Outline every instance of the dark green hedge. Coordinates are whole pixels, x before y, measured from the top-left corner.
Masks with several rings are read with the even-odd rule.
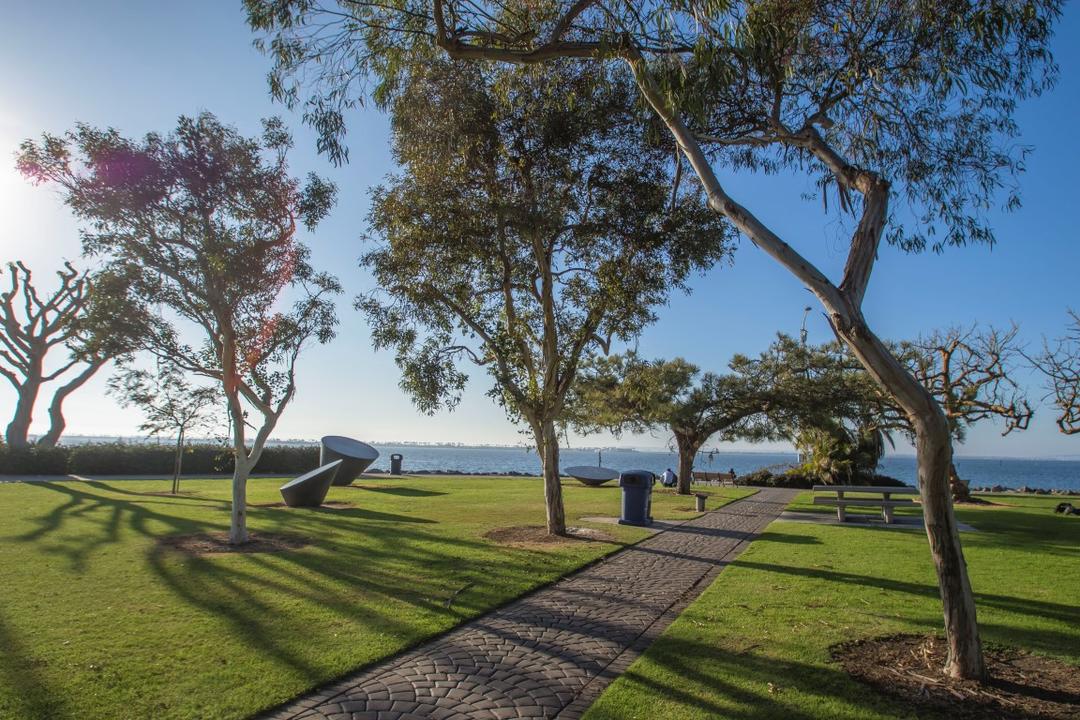
[[[168,445],[110,443],[66,446],[51,448],[33,446],[17,449],[0,446],[0,475],[155,475],[172,474],[174,459],[174,448]],[[318,463],[319,448],[315,446],[273,446],[265,448],[254,472],[268,474],[299,474],[315,468]],[[183,475],[230,474],[234,468],[230,449],[215,445],[199,444],[186,447],[184,451]]]

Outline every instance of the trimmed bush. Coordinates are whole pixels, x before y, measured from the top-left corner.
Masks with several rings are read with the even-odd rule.
[[[823,484],[819,479],[802,473],[796,468],[783,473],[775,474],[766,469],[762,469],[739,477],[739,481],[742,485],[761,487],[772,487],[802,489],[811,489],[814,485]],[[838,483],[843,484],[901,487],[907,485],[894,478],[883,475],[855,476],[850,483]]]
[[[173,472],[175,447],[166,443],[156,444],[100,443],[49,448],[36,446],[15,449],[0,445],[0,475],[167,475]],[[255,473],[293,475],[316,468],[320,449],[316,446],[272,446],[265,448],[255,469]],[[202,475],[231,474],[233,470],[232,451],[222,445],[194,444],[184,447],[183,475]]]
[[[0,474],[23,475],[62,475],[67,473],[67,449],[63,447],[42,447],[33,445],[22,448],[12,448],[4,444],[0,449]]]

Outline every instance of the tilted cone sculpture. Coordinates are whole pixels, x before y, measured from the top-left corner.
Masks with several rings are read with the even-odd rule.
[[[325,464],[291,481],[280,488],[280,492],[286,505],[293,507],[317,507],[321,505],[334,481],[336,475],[343,464],[342,459]]]
[[[339,459],[342,463],[333,482],[334,486],[344,486],[348,485],[374,462],[379,456],[378,450],[369,445],[357,440],[341,436],[326,436],[321,439],[320,465],[324,465]]]

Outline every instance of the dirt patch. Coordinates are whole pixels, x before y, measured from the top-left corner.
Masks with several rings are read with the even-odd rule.
[[[991,678],[987,685],[946,677],[941,670],[946,661],[947,647],[943,638],[937,636],[897,635],[842,643],[832,648],[832,657],[852,676],[883,694],[926,708],[944,712],[948,717],[966,720],[1059,720],[1080,718],[1080,669],[1060,661],[1031,654],[1018,649],[994,646],[985,648],[985,657]]]
[[[954,500],[954,505],[967,506],[991,506],[997,503],[974,496],[971,496],[962,500]]]
[[[514,526],[516,527],[498,528],[487,532],[484,537],[499,544],[515,546],[531,546],[550,547],[570,543],[584,541],[592,541],[610,543],[617,542],[613,535],[603,530],[575,527],[567,527],[567,536],[556,536],[548,534],[546,528],[542,526]]]
[[[202,555],[224,553],[254,553],[277,552],[298,549],[310,544],[309,540],[300,536],[249,532],[250,541],[241,545],[232,545],[228,543],[228,533],[221,532],[178,536],[167,536],[159,540],[160,546],[195,555]]]

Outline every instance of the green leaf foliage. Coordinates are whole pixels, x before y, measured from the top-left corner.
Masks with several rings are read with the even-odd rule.
[[[559,419],[582,357],[591,352],[606,352],[613,341],[633,339],[654,317],[654,310],[695,271],[707,268],[729,255],[731,231],[707,206],[694,182],[674,183],[673,148],[653,141],[625,77],[596,68],[576,73],[573,66],[505,69],[434,62],[411,73],[393,103],[393,150],[401,170],[374,191],[370,218],[372,247],[362,259],[377,280],[378,290],[356,300],[370,321],[376,347],[393,349],[403,374],[402,385],[425,413],[455,405],[465,382],[469,364],[485,367],[493,380],[492,394],[513,417],[535,425]]]

